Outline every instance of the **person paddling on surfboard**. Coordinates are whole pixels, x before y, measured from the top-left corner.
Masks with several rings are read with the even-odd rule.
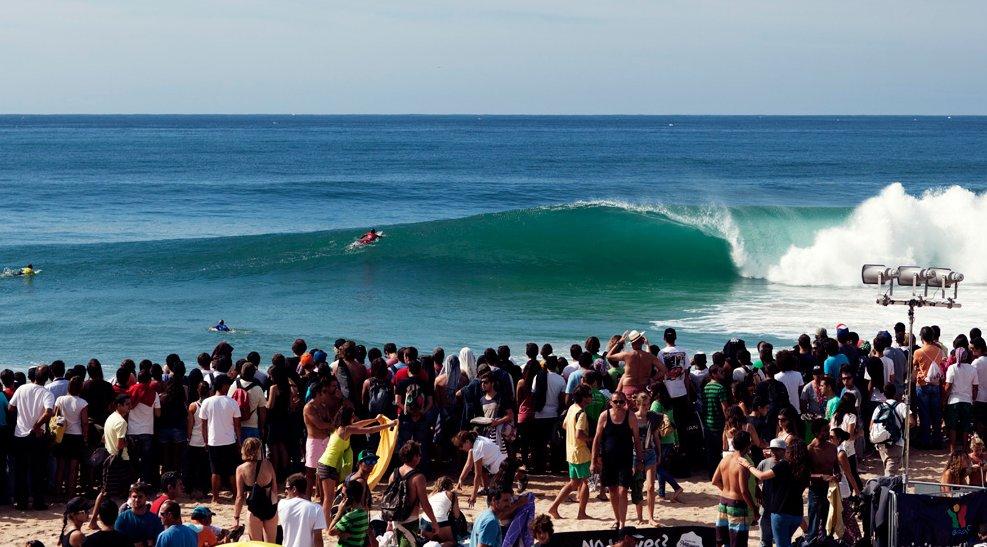
[[[383,236],[374,229],[373,228],[362,236],[358,240],[360,244],[365,245],[374,243]]]
[[[231,330],[229,326],[225,323],[225,321],[221,319],[220,322],[213,327],[215,331],[220,332],[228,332]]]
[[[29,276],[34,275],[35,272],[33,268],[33,264],[29,264],[25,267],[21,268],[15,275],[25,276]]]

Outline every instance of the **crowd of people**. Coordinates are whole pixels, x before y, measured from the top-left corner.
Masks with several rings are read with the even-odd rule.
[[[59,360],[20,372],[0,371],[0,505],[12,502],[17,510],[46,509],[51,499],[67,501],[59,545],[211,545],[242,538],[294,546],[322,545],[325,535],[346,546],[386,545],[548,545],[561,505],[575,503],[577,519],[592,518],[586,509],[591,499],[609,502],[612,528],[622,538],[633,522],[658,524],[657,502],[684,503],[679,479],[703,472],[721,492],[715,522],[719,545],[746,545],[749,527],[760,524],[763,545],[788,546],[799,528],[809,540],[830,536],[850,545],[861,537],[853,508],[862,487],[860,460],[873,453],[887,475],[899,474],[909,415],[914,420],[912,446],[931,449],[949,446],[943,488],[982,483],[987,400],[987,347],[978,328],[956,337],[947,349],[936,326],[922,327],[916,344],[900,324],[865,341],[841,324],[832,339],[823,328],[782,350],[760,341],[752,353],[743,340],[732,339],[710,356],[680,349],[674,328],[664,330],[662,345],[651,344],[643,332],[630,331],[602,343],[594,336],[558,355],[550,344],[527,344],[520,359],[507,347],[422,353],[415,347],[368,348],[342,338],[326,351],[296,339],[289,354],[274,354],[265,367],[256,351],[234,360],[234,348],[224,340],[189,367],[175,353],[163,362],[124,360],[108,380],[98,359],[69,368]],[[545,514],[536,515],[533,495],[525,492],[529,476],[560,475],[567,479]],[[233,520],[226,529],[213,526],[210,505],[196,504],[186,525],[178,501],[182,497],[233,505]],[[397,449],[384,469],[379,446],[384,431],[395,437]],[[913,353],[911,414],[901,402],[907,385],[909,353]],[[461,508],[479,503],[488,507],[469,524]]]

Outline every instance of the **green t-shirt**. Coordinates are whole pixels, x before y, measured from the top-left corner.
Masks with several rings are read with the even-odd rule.
[[[591,432],[595,430],[595,427],[599,418],[606,406],[608,399],[599,389],[592,389],[592,401],[587,404],[584,410],[590,422]]]
[[[662,445],[673,445],[678,444],[679,440],[678,439],[677,429],[673,409],[670,408],[666,410],[658,401],[654,401],[650,409],[653,412],[664,414],[671,422],[673,426],[672,430],[668,435],[662,436],[660,440]]]
[[[719,432],[723,431],[725,420],[722,408],[722,403],[728,401],[728,394],[726,388],[716,381],[711,381],[704,386],[703,395],[703,417],[704,423],[708,429]]]
[[[826,420],[830,420],[835,413],[837,407],[840,400],[840,398],[835,396],[826,402],[826,409],[825,416]]]
[[[355,508],[348,511],[336,524],[335,529],[341,532],[347,532],[350,536],[338,540],[338,545],[344,547],[363,547],[366,543],[369,524],[368,514],[364,509]]]

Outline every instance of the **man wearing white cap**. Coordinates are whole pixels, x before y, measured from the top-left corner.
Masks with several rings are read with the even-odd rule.
[[[665,377],[665,367],[659,358],[642,349],[649,343],[643,333],[636,330],[632,330],[623,336],[619,342],[629,341],[631,345],[631,350],[608,355],[607,359],[611,361],[622,361],[625,366],[623,375],[620,381],[620,388],[624,393],[628,397],[645,390],[652,381],[653,375],[655,382]]]
[[[763,497],[762,504],[764,511],[761,517],[760,523],[762,535],[760,543],[761,547],[768,547],[773,545],[773,539],[771,527],[771,514],[768,508],[771,506],[768,499],[772,490],[770,483],[776,479],[772,478],[763,482]],[[757,469],[762,472],[769,471],[775,466],[777,462],[782,460],[787,447],[786,440],[779,438],[771,440],[769,447],[769,456],[764,459],[757,465]]]

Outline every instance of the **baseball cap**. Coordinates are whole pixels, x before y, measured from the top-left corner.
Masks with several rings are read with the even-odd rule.
[[[780,438],[775,438],[770,441],[769,448],[773,449],[777,449],[786,450],[787,448],[787,444],[785,440]]]
[[[813,375],[820,374],[820,375],[824,373],[823,367],[818,365],[817,365],[812,368],[812,373]]]
[[[360,463],[375,464],[379,459],[377,454],[369,450],[363,450],[358,454],[357,461]]]
[[[210,517],[216,515],[208,507],[204,506],[197,506],[192,510],[191,514],[191,518],[196,519],[201,519]]]
[[[312,360],[316,363],[327,363],[327,354],[325,351],[317,349],[312,352]]]

